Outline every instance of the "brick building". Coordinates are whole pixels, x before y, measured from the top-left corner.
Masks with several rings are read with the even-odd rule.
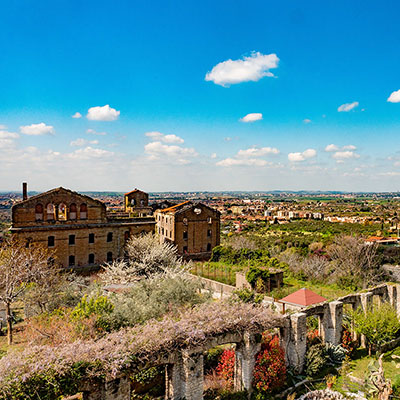
[[[129,192],[124,195],[124,209],[127,213],[139,216],[144,216],[151,215],[153,211],[149,204],[149,198],[148,194],[142,191],[135,188],[133,191]]]
[[[187,201],[168,208],[157,210],[154,213],[157,225],[156,229],[161,242],[169,242],[174,244],[178,247],[178,252],[186,258],[195,259],[207,259],[211,256],[211,252],[214,247],[220,244],[220,212],[201,203],[196,203]]]
[[[126,217],[120,218],[107,214],[106,207],[102,202],[89,197],[60,187],[27,199],[26,185],[24,185],[23,201],[12,207],[12,225],[11,232],[21,241],[40,243],[56,251],[57,260],[64,267],[82,267],[98,265],[105,262],[109,262],[119,257],[123,256],[124,246],[130,236],[154,231],[155,227],[154,217]]]

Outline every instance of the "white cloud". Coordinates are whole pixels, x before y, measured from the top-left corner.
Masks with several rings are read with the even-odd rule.
[[[104,106],[98,106],[89,108],[87,115],[87,119],[91,120],[102,121],[113,121],[119,118],[120,112],[113,108],[111,108],[108,104]]]
[[[341,148],[344,150],[356,150],[356,146],[352,145],[346,145]]]
[[[330,144],[326,146],[325,149],[326,152],[332,152],[340,150],[338,149],[340,148],[336,145],[334,144]]]
[[[95,135],[104,136],[108,133],[104,132],[98,132],[93,129],[87,129],[86,132],[87,134],[91,134]]]
[[[77,112],[71,116],[73,117],[71,118],[77,119],[82,118],[82,114],[78,112]]]
[[[338,146],[334,144],[330,144],[326,146],[325,149],[326,152],[336,152],[346,150],[356,150],[356,146],[349,144],[351,145],[345,145],[341,147]]]
[[[20,132],[27,135],[32,135],[36,136],[41,135],[54,134],[54,130],[53,126],[49,126],[42,122],[42,123],[37,124],[33,124],[25,126],[20,126]]]
[[[227,87],[233,84],[250,81],[257,81],[266,76],[270,77],[274,76],[270,71],[270,69],[277,68],[279,60],[276,54],[263,55],[259,52],[252,52],[249,57],[244,56],[242,59],[236,60],[229,59],[220,63],[213,67],[211,71],[206,74],[205,80],[214,82],[216,84]]]
[[[6,130],[7,128],[7,126],[2,124],[0,124],[0,130]]]
[[[258,167],[267,165],[269,163],[265,160],[259,159],[251,159],[253,158],[247,159],[243,159],[227,158],[216,163],[217,166],[227,167],[236,166],[256,166]]]
[[[213,159],[216,159],[217,158],[217,154],[216,153],[212,153],[210,157]]]
[[[19,138],[19,134],[18,133],[10,132],[2,130],[0,130],[0,139],[15,139]]]
[[[198,155],[194,148],[186,148],[175,145],[168,145],[164,144],[160,141],[155,141],[149,143],[144,146],[145,153],[149,155],[149,160],[158,160],[166,157],[167,158],[179,164],[186,164],[190,162],[187,158],[195,157]]]
[[[78,149],[71,153],[65,154],[68,158],[85,160],[83,159],[99,158],[110,157],[114,155],[114,153],[106,150],[97,148],[93,148],[89,146],[86,147]]]
[[[263,119],[263,117],[262,113],[252,113],[248,114],[239,120],[242,122],[244,122],[246,123],[258,121]]]
[[[359,104],[360,103],[356,101],[351,103],[346,103],[339,106],[338,108],[338,112],[348,112],[352,110],[358,106]]]
[[[315,157],[317,153],[315,149],[307,149],[306,151],[300,152],[289,153],[288,156],[288,160],[292,162],[297,162],[304,161],[307,159]]]
[[[153,132],[149,132],[145,133],[145,136],[152,138],[154,140],[161,141],[165,143],[172,144],[172,143],[179,144],[183,144],[185,140],[175,134],[171,134],[165,135],[163,133],[155,131],[151,131]]]
[[[274,154],[274,155],[279,154],[279,150],[277,148],[265,147],[261,148],[254,147],[244,150],[239,150],[237,154],[237,157],[241,158],[260,157],[267,155]]]
[[[17,133],[0,130],[0,149],[12,149],[15,145],[15,139],[19,138],[19,134]]]
[[[346,150],[348,151],[338,151],[333,154],[332,157],[333,158],[337,160],[342,160],[354,158],[358,158],[361,156],[359,155],[353,151]]]
[[[145,136],[155,139],[159,139],[159,138],[163,137],[163,134],[159,132],[155,131],[153,131],[145,133]]]
[[[400,90],[399,90],[391,93],[391,94],[387,100],[387,102],[396,103],[400,103]]]
[[[81,147],[89,145],[89,144],[96,145],[99,143],[98,140],[88,140],[81,138],[79,138],[75,140],[70,142],[71,147],[72,146],[76,146]]]
[[[307,118],[303,120],[303,123],[308,124],[312,122],[310,119]]]
[[[170,135],[165,135],[161,140],[166,143],[177,143],[181,144],[184,143],[184,140],[181,138],[173,134],[168,134]]]

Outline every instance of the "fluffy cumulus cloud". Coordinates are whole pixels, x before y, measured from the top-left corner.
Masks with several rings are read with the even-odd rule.
[[[94,148],[90,146],[88,146],[75,150],[74,152],[66,154],[66,157],[72,159],[84,160],[93,159],[109,158],[113,156],[115,154],[114,153],[107,150],[102,149],[98,148]]]
[[[310,119],[307,118],[303,120],[303,123],[308,124],[312,122]]]
[[[176,144],[182,144],[184,143],[184,139],[174,134],[170,134],[166,135],[160,132],[154,131],[150,132],[145,133],[145,136],[149,137],[155,140],[165,142],[163,143]]]
[[[345,145],[341,147],[338,146],[334,144],[330,144],[325,147],[325,151],[328,152],[334,152],[346,150],[352,150],[350,151],[356,150],[356,146],[349,144],[351,145]]]
[[[10,132],[4,130],[0,130],[0,149],[11,149],[13,146],[14,148],[15,140],[19,138],[19,134],[18,133]]]
[[[120,114],[120,111],[115,110],[117,109],[111,108],[108,104],[104,106],[98,106],[89,108],[87,115],[87,119],[91,120],[100,121],[112,121],[117,120]]]
[[[356,101],[351,103],[346,103],[339,106],[338,108],[338,112],[348,112],[356,108],[359,104],[360,103]]]
[[[81,147],[86,146],[92,144],[92,145],[96,145],[99,143],[98,140],[87,140],[82,138],[78,138],[78,139],[71,141],[70,144],[72,146]]]
[[[237,156],[239,158],[243,158],[260,157],[268,155],[275,155],[279,154],[279,150],[277,148],[265,147],[260,148],[254,147],[252,147],[247,149],[238,151]]]
[[[400,90],[399,90],[392,92],[387,101],[393,103],[400,103]]]
[[[262,113],[249,113],[240,119],[241,122],[249,123],[264,119]]]
[[[217,166],[225,167],[238,166],[252,166],[261,167],[267,165],[268,163],[266,160],[260,159],[251,158],[245,159],[227,158],[216,163]]]
[[[279,154],[279,150],[277,148],[267,147],[261,147],[263,148],[255,147],[251,147],[251,148],[239,150],[237,154],[232,158],[227,158],[216,163],[217,166],[225,167],[238,166],[254,166],[261,167],[272,163],[260,158],[266,156],[271,155],[275,155]]]
[[[53,126],[46,125],[44,122],[37,124],[33,124],[24,126],[20,126],[20,132],[26,135],[31,135],[35,136],[53,134],[55,133]]]
[[[288,160],[292,162],[299,162],[304,161],[311,158],[315,157],[317,154],[316,150],[314,149],[307,149],[306,151],[300,152],[289,153],[288,156]]]
[[[77,119],[82,118],[82,114],[78,112],[77,112],[71,116],[73,117],[71,118]]]
[[[148,155],[149,160],[166,160],[171,161],[178,164],[186,164],[190,163],[190,159],[198,155],[194,148],[186,148],[176,145],[171,145],[165,144],[160,141],[154,141],[145,145],[144,149],[146,154]]]
[[[342,160],[359,158],[361,156],[353,151],[348,150],[346,151],[338,151],[333,154],[332,157],[333,158],[337,160]]]
[[[245,56],[241,59],[235,60],[230,59],[222,62],[213,67],[211,71],[206,74],[205,80],[214,82],[214,83],[225,87],[243,82],[252,81],[257,81],[266,76],[270,77],[274,76],[270,69],[278,68],[279,59],[276,54],[272,54],[264,55],[259,52],[252,52],[250,56]]]

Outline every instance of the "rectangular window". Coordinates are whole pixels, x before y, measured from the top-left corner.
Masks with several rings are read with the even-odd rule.
[[[212,235],[212,231],[210,228],[207,232],[207,237],[211,237]]]
[[[70,255],[69,258],[69,266],[74,266],[75,264],[75,257],[74,255]]]
[[[94,233],[90,233],[89,236],[89,243],[92,244],[94,243],[95,239],[95,235]]]
[[[107,242],[112,242],[113,238],[113,233],[111,232],[110,231],[107,235]]]
[[[183,239],[186,240],[188,239],[188,232],[187,231],[183,231]]]
[[[54,247],[55,245],[55,237],[53,236],[49,236],[48,239],[48,247]]]
[[[90,255],[89,253],[88,263],[90,264],[94,264],[95,260],[95,256],[92,252]]]
[[[75,235],[69,235],[69,245],[75,245]]]
[[[183,248],[183,252],[185,255],[188,251],[188,248],[189,247],[185,246]]]

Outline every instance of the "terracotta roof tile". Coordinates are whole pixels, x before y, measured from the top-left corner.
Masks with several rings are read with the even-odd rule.
[[[303,288],[279,300],[281,302],[289,303],[304,306],[308,306],[314,304],[323,302],[327,300],[327,299],[306,288]]]

